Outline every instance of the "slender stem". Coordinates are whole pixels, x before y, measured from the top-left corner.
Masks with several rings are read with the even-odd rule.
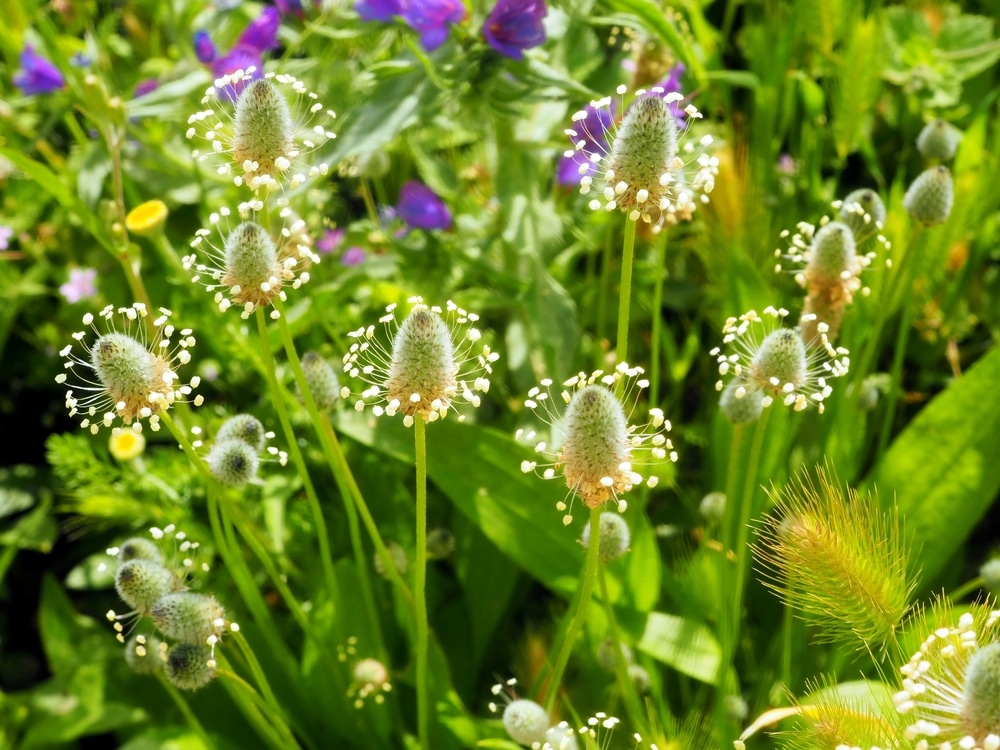
[[[234,700],[244,714],[254,725],[259,735],[277,750],[288,750],[301,747],[281,717],[273,713],[257,691],[227,665],[217,668],[217,674],[223,681]],[[221,666],[225,663],[223,656],[216,654]]]
[[[576,639],[584,623],[591,599],[599,561],[598,553],[600,541],[600,508],[596,507],[590,511],[590,539],[579,589],[580,593],[576,611],[566,632],[549,680],[544,706],[551,713],[559,692],[560,684]]]
[[[977,576],[959,587],[952,592],[948,594],[950,600],[956,602],[962,599],[970,593],[983,587],[985,582],[983,576]]]
[[[902,381],[902,367],[909,338],[912,316],[911,293],[912,287],[908,287],[904,294],[900,322],[897,333],[890,372],[890,391],[880,428],[875,458],[876,462],[880,460],[886,450],[894,421],[898,403],[903,394]]]
[[[209,470],[205,462],[197,453],[187,436],[171,416],[168,411],[162,411],[159,415],[160,421],[164,423],[192,464],[199,472],[204,480],[209,483],[215,483],[215,479]]]
[[[210,736],[193,711],[184,697],[176,687],[168,681],[162,670],[157,670],[156,676],[183,716],[191,728],[199,737],[206,748],[211,748],[215,747],[215,743]]]
[[[428,634],[428,623],[426,601],[426,589],[427,495],[427,466],[425,422],[418,414],[413,424],[415,444],[416,467],[416,564],[414,589],[416,622],[416,677],[418,732],[420,747],[429,750],[430,746],[429,729]]]
[[[621,279],[619,295],[619,303],[616,352],[617,363],[627,362],[628,352],[628,338],[632,273],[636,227],[636,220],[626,219],[621,270]]]
[[[660,372],[661,358],[660,345],[663,332],[662,308],[664,285],[667,275],[665,264],[666,250],[666,231],[662,231],[656,244],[655,263],[654,273],[655,279],[652,308],[652,315],[650,365],[650,381],[649,400],[651,404],[658,404],[661,377]]]
[[[609,635],[613,643],[615,662],[615,673],[619,688],[633,724],[641,734],[647,734],[648,730],[635,685],[628,671],[629,663],[626,659],[608,589],[606,571],[603,565],[598,566],[598,580],[600,588],[600,593],[608,624]]]
[[[744,477],[744,486],[739,508],[740,512],[739,524],[736,530],[736,543],[733,549],[736,555],[736,565],[737,575],[732,600],[737,606],[735,619],[737,633],[739,628],[739,608],[742,602],[746,577],[749,568],[748,561],[747,547],[750,531],[750,525],[754,504],[754,497],[757,484],[757,475],[770,413],[770,407],[764,410],[756,425]]]
[[[284,716],[284,710],[277,699],[258,660],[241,632],[232,633],[232,638],[236,643],[257,685],[258,689],[272,712],[280,716]]]
[[[1,585],[11,564],[16,556],[18,550],[16,546],[11,545],[11,546],[4,547],[2,553],[0,553],[0,583]]]

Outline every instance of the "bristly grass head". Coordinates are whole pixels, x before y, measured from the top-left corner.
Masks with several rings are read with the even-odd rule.
[[[129,425],[134,432],[141,432],[144,419],[155,433],[159,428],[159,415],[176,402],[188,400],[201,379],[196,376],[186,383],[181,381],[176,369],[190,361],[195,340],[191,329],[176,330],[169,320],[172,312],[159,308],[160,315],[151,323],[152,335],[148,333],[147,322],[148,312],[144,304],[136,303],[130,307],[115,308],[109,304],[99,314],[108,330],[101,332],[95,324],[95,315],[87,313],[82,320],[98,337],[91,343],[86,341],[87,331],[76,332],[71,336],[82,346],[84,356],[74,355],[72,343],[60,351],[66,371],[56,376],[56,383],[72,385],[66,394],[66,406],[71,417],[82,415],[81,426],[96,434],[102,425],[118,433],[121,424]],[[68,372],[82,379],[82,383],[69,383]],[[196,405],[203,403],[203,397],[199,395],[190,400]],[[83,370],[89,370],[92,375],[84,375]]]
[[[769,493],[776,506],[775,512],[764,521],[760,537],[754,547],[754,556],[766,586],[804,619],[816,626],[823,640],[839,642],[856,649],[879,653],[892,643],[911,604],[911,597],[916,581],[909,567],[907,545],[895,512],[883,512],[874,498],[843,487],[834,473],[817,466],[815,481],[803,472],[780,490],[772,489]]]
[[[396,304],[390,304],[380,320],[392,344],[381,341],[373,324],[347,334],[354,342],[343,359],[343,370],[350,378],[362,380],[367,386],[356,398],[354,406],[358,412],[370,407],[377,417],[402,414],[405,426],[411,426],[417,417],[428,423],[446,416],[460,400],[476,408],[481,404],[480,394],[488,392],[492,366],[500,356],[481,343],[481,332],[474,326],[479,316],[465,311],[449,300],[445,309],[424,304],[421,297],[412,297],[410,314],[401,323],[396,320]],[[349,386],[341,388],[341,397],[346,400],[352,396]]]
[[[563,382],[557,398],[552,393],[553,382],[547,379],[530,391],[524,405],[540,416],[550,429],[549,440],[539,440],[536,431],[519,429],[515,438],[533,443],[535,452],[546,459],[544,463],[533,460],[521,461],[522,472],[537,472],[543,479],[554,479],[560,472],[565,478],[568,489],[567,497],[557,503],[557,509],[564,513],[563,522],[568,525],[572,520],[572,501],[578,496],[591,509],[613,500],[621,513],[628,507],[623,495],[644,480],[636,468],[639,464],[678,459],[667,434],[672,427],[659,408],[650,408],[648,422],[638,426],[631,424],[623,402],[633,402],[648,385],[641,369],[621,362],[613,373],[580,373]],[[615,394],[615,385],[624,378],[626,382],[622,398]],[[645,480],[648,487],[655,486],[658,476],[652,475]]]

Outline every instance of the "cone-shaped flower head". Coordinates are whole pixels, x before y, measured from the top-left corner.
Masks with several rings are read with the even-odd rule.
[[[539,441],[535,432],[518,429],[516,437],[533,443],[535,451],[547,459],[545,464],[527,460],[521,463],[522,472],[537,472],[545,479],[554,479],[559,468],[565,478],[571,500],[578,495],[589,508],[595,508],[613,499],[621,512],[628,506],[622,495],[644,480],[636,468],[639,461],[648,462],[676,461],[676,453],[666,433],[671,427],[659,408],[649,409],[649,422],[639,427],[630,424],[621,400],[613,390],[619,381],[625,379],[624,398],[627,402],[648,386],[648,381],[641,377],[643,370],[621,363],[611,375],[598,371],[591,374],[580,373],[564,382],[558,398],[552,398],[552,381],[547,379],[530,391],[524,405],[539,414],[551,429],[556,445],[551,450],[547,441]],[[556,504],[566,525],[572,521],[571,509],[564,500]],[[651,475],[645,483],[652,488],[657,482],[657,475]]]
[[[228,440],[237,439],[246,443],[258,453],[263,450],[266,440],[274,435],[265,431],[264,425],[257,418],[250,414],[238,414],[226,420],[218,430],[215,439],[217,443]]]
[[[375,416],[402,414],[407,427],[418,417],[429,423],[445,417],[458,398],[478,408],[481,394],[488,391],[492,364],[499,356],[480,343],[481,333],[473,325],[479,316],[466,312],[450,301],[445,310],[435,306],[427,307],[418,296],[410,299],[412,310],[400,325],[396,323],[394,304],[387,307],[387,313],[380,320],[393,340],[390,350],[376,336],[375,326],[361,328],[348,334],[355,342],[343,359],[343,369],[350,377],[363,379],[368,385],[354,404],[358,412],[372,402]],[[341,388],[341,398],[348,399],[351,395],[350,387]]]
[[[286,186],[293,190],[310,179],[328,174],[328,164],[307,159],[309,154],[335,135],[324,124],[335,115],[318,101],[317,95],[309,91],[302,82],[289,75],[269,73],[260,77],[254,67],[219,77],[202,98],[204,109],[189,116],[187,138],[207,143],[207,150],[196,149],[192,155],[199,161],[210,159],[220,175],[231,175],[236,186],[245,184],[252,190],[272,190]],[[229,100],[234,89],[241,92],[234,108]]]
[[[215,666],[212,648],[204,644],[187,642],[174,644],[167,652],[164,667],[164,674],[172,685],[183,690],[193,691],[205,686],[215,677]]]
[[[625,520],[620,514],[612,512],[605,512],[600,514],[600,533],[598,545],[598,556],[602,562],[609,562],[622,556],[628,551],[630,542],[630,533],[629,528]],[[588,521],[583,530],[580,541],[585,548],[589,548],[591,535],[590,522]]]
[[[143,537],[132,537],[123,542],[118,548],[116,554],[116,558],[119,563],[124,563],[134,560],[145,560],[162,565],[163,563],[163,555],[159,547],[152,541]]]
[[[527,699],[518,699],[510,702],[505,708],[502,715],[502,719],[505,729],[510,737],[519,744],[530,747],[535,743],[541,743],[545,741],[545,735],[551,724],[548,714],[542,706],[535,702]]]
[[[842,201],[836,202],[832,205],[839,211],[839,219],[850,227],[855,236],[857,243],[881,230],[886,219],[887,213],[884,203],[879,195],[873,189],[863,188],[851,192]]]
[[[752,310],[737,318],[729,318],[723,329],[723,344],[734,351],[728,355],[718,346],[709,353],[717,359],[720,376],[732,375],[746,391],[757,390],[763,392],[762,406],[769,407],[775,398],[799,411],[814,403],[821,413],[824,409],[823,401],[833,392],[828,379],[846,374],[849,364],[847,349],[833,347],[827,338],[825,323],[818,324],[819,340],[813,340],[807,347],[799,330],[777,327],[758,341],[756,329],[764,327],[764,319]],[[767,307],[763,313],[773,321],[778,321],[787,316],[788,310]],[[722,391],[727,383],[721,378],[716,384],[717,390]]]
[[[721,393],[719,405],[724,416],[731,422],[735,424],[754,422],[760,417],[764,407],[765,394],[763,390],[753,386],[751,382],[744,378],[733,378],[726,384]]]
[[[152,605],[149,614],[157,628],[166,636],[183,642],[204,644],[214,637],[216,641],[222,634],[226,626],[225,612],[214,596],[193,592],[186,591],[163,595]]]
[[[224,485],[232,487],[240,487],[255,479],[259,465],[259,459],[258,452],[249,443],[237,438],[230,438],[223,440],[216,440],[209,452],[206,461],[210,471],[217,480]]]
[[[902,668],[902,689],[893,697],[897,710],[909,723],[904,736],[919,748],[972,748],[984,750],[1000,748],[1000,648],[998,626],[1000,610],[993,609],[995,602],[973,604],[956,622],[950,606],[941,602],[933,608],[929,621],[940,625],[925,638],[919,649]]]
[[[611,97],[590,102],[590,107],[573,114],[574,127],[565,130],[575,146],[563,156],[570,158],[577,152],[585,153],[586,157],[579,169],[581,176],[581,193],[588,194],[594,186],[600,189],[602,198],[590,200],[591,209],[622,210],[633,220],[641,219],[659,226],[664,222],[673,223],[680,219],[690,219],[698,201],[707,202],[718,170],[718,159],[705,152],[712,143],[711,135],[702,137],[696,145],[684,137],[688,131],[678,129],[675,105],[684,99],[681,93],[667,92],[661,87],[654,87],[648,91],[640,90],[618,126],[606,128],[605,123],[611,118],[595,117],[600,111],[612,112]],[[683,108],[689,123],[702,116],[692,104]],[[587,162],[600,165],[597,176],[591,176]],[[602,132],[589,132],[596,122]],[[618,88],[619,95],[625,95],[626,87]],[[604,182],[595,186],[595,179]]]
[[[331,364],[317,352],[311,351],[302,355],[301,364],[306,383],[317,407],[322,411],[326,411],[332,408],[340,398],[340,385],[335,371]]]
[[[286,285],[296,289],[311,279],[308,268],[320,258],[313,250],[310,236],[305,231],[305,222],[293,216],[287,206],[282,207],[279,215],[283,224],[275,238],[256,220],[257,212],[264,210],[264,203],[258,200],[239,204],[237,213],[245,219],[234,227],[230,224],[231,212],[227,207],[210,215],[210,228],[199,229],[190,245],[193,252],[183,258],[183,269],[195,272],[191,281],[204,285],[212,293],[221,312],[236,304],[241,308],[241,315],[245,320],[256,308],[271,304],[275,299],[286,300]],[[280,314],[273,309],[270,316],[276,319]]]
[[[916,141],[917,149],[924,158],[947,161],[953,158],[962,137],[962,133],[946,121],[941,119],[935,119],[927,124],[921,131]]]
[[[923,171],[911,184],[903,197],[903,206],[913,221],[928,225],[943,223],[949,216],[952,208],[954,196],[953,178],[947,167],[942,165]]]
[[[148,420],[151,430],[159,430],[159,415],[176,401],[187,399],[201,379],[195,377],[188,383],[181,383],[176,368],[190,361],[195,339],[190,329],[181,329],[175,343],[174,334],[178,333],[169,321],[171,312],[160,307],[160,315],[147,327],[147,310],[143,304],[137,303],[130,307],[114,310],[113,306],[105,307],[99,315],[111,330],[102,333],[94,324],[95,315],[87,313],[82,320],[97,336],[93,343],[86,342],[87,331],[76,332],[72,337],[83,347],[84,357],[74,354],[72,345],[66,346],[59,354],[65,358],[64,367],[67,371],[56,376],[56,383],[67,384],[69,372],[82,377],[83,381],[66,392],[66,405],[70,416],[83,415],[81,426],[96,434],[101,426],[119,429],[118,420],[140,433],[143,420]],[[115,328],[116,316],[123,322],[123,331]],[[204,401],[200,395],[192,400],[198,406]],[[83,376],[80,370],[90,370],[93,376]]]
[[[125,644],[125,660],[131,670],[139,674],[150,674],[154,673],[163,667],[164,661],[162,652],[166,646],[155,636],[140,635],[132,636]]]
[[[183,587],[175,574],[157,562],[141,559],[134,559],[120,565],[115,576],[115,588],[121,599],[140,614],[146,614],[150,612],[154,604],[163,597]]]

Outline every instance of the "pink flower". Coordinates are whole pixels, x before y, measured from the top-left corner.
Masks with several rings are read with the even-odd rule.
[[[97,270],[93,268],[75,268],[70,270],[70,280],[59,287],[60,293],[71,305],[83,299],[95,296],[97,292],[96,284]]]

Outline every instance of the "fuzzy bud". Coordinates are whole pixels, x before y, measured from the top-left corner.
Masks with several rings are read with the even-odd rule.
[[[139,341],[124,333],[112,332],[100,336],[93,345],[91,352],[91,366],[127,425],[136,419],[144,409],[149,409],[154,413],[160,412],[162,403],[168,403],[173,400],[173,384],[176,376],[164,359],[150,353]],[[155,393],[164,398],[160,401],[153,401],[150,397]]]
[[[204,644],[194,643],[178,643],[168,650],[164,667],[164,673],[171,684],[183,690],[194,691],[209,683],[215,676],[215,668],[209,665],[212,661],[212,651],[210,647]]]
[[[304,378],[318,409],[323,412],[331,409],[340,398],[340,387],[336,373],[328,361],[316,352],[311,351],[305,353],[302,357],[301,362]]]
[[[849,226],[844,223],[833,221],[820,228],[814,235],[805,272],[806,284],[840,284],[846,276],[852,275],[856,261],[856,245],[854,236]]]
[[[630,664],[627,669],[628,674],[635,687],[637,692],[641,695],[649,693],[651,681],[649,673],[645,668],[638,664]]]
[[[395,542],[389,542],[386,547],[393,564],[400,576],[404,576],[408,569],[408,560],[406,552],[402,546]],[[374,567],[377,574],[384,579],[389,579],[389,574],[381,556],[376,553],[374,557]]]
[[[767,335],[752,358],[750,368],[752,381],[776,393],[780,393],[786,384],[798,386],[805,382],[808,368],[806,347],[799,332],[788,328],[778,328]]]
[[[163,597],[179,589],[180,585],[174,574],[155,561],[141,559],[134,559],[119,566],[115,578],[115,588],[121,599],[138,612],[145,614],[149,612],[156,602]]]
[[[843,199],[839,212],[840,220],[849,226],[854,234],[856,241],[869,236],[885,223],[887,215],[886,207],[880,196],[875,191],[868,188],[863,188],[851,192]]]
[[[720,409],[725,417],[732,423],[737,424],[756,421],[763,411],[764,395],[760,389],[751,386],[741,379],[735,378],[728,382],[722,392],[720,399]]]
[[[544,739],[546,744],[542,747],[548,747],[554,750],[578,750],[578,745],[576,739],[576,732],[564,721],[556,725],[551,727],[546,731]]]
[[[961,132],[942,119],[935,119],[926,125],[921,131],[916,141],[917,149],[924,158],[947,161],[953,158],[962,137]]]
[[[280,294],[282,279],[287,276],[279,260],[277,246],[266,230],[254,221],[245,221],[230,232],[224,243],[224,272],[220,281],[230,288],[232,299],[242,305],[265,306]]]
[[[217,443],[232,439],[241,440],[249,445],[258,453],[264,448],[266,436],[263,424],[255,416],[248,414],[238,414],[226,420],[220,428],[215,439]]]
[[[615,205],[628,213],[638,211],[640,215],[648,216],[651,207],[659,208],[662,199],[668,199],[671,172],[675,167],[677,152],[677,131],[676,120],[667,103],[658,95],[646,95],[637,99],[625,114],[608,157],[608,167],[606,172],[607,188]]]
[[[536,702],[526,699],[517,699],[507,705],[503,713],[502,720],[506,731],[513,740],[521,745],[530,746],[534,743],[544,742],[546,733],[550,726],[549,716],[543,707]]]
[[[596,659],[599,665],[607,671],[614,672],[618,661],[618,651],[616,647],[616,642],[613,638],[609,637],[601,642],[596,651]],[[631,664],[633,660],[633,655],[632,651],[628,645],[624,643],[618,643],[622,656],[627,664]]]
[[[130,638],[125,645],[125,660],[131,670],[139,674],[152,674],[163,666],[163,661],[161,657],[161,641],[153,636],[137,635]]]
[[[427,557],[431,560],[437,560],[446,558],[454,552],[455,548],[455,539],[452,533],[446,528],[436,528],[429,531],[427,536],[426,545]]]
[[[995,594],[1000,593],[1000,558],[994,558],[983,563],[978,573],[983,580],[983,585],[986,589]]]
[[[965,675],[961,718],[963,731],[968,735],[981,738],[991,735],[1000,735],[1000,643],[993,642],[979,648],[969,661]]]
[[[561,450],[561,458],[568,487],[575,489],[589,508],[598,507],[616,494],[626,491],[632,487],[632,476],[629,461],[630,456],[626,414],[620,402],[610,389],[602,385],[590,384],[575,392],[565,412],[566,437]]]
[[[254,163],[257,167],[247,171],[247,182],[252,185],[255,179],[264,176],[275,178],[288,168],[290,158],[295,156],[294,132],[293,119],[287,101],[271,78],[262,78],[248,83],[239,98],[235,110],[233,142],[234,151],[233,157],[236,164]]]
[[[903,199],[903,206],[913,221],[928,225],[938,224],[946,221],[951,212],[954,196],[953,180],[949,169],[942,165],[926,170],[918,176],[908,188]]]
[[[206,459],[210,471],[215,478],[224,485],[232,487],[239,487],[245,485],[255,477],[259,466],[259,456],[252,446],[240,439],[232,438],[222,441],[215,441]]]
[[[447,325],[436,312],[417,306],[401,324],[393,342],[392,358],[386,390],[386,398],[390,404],[398,404],[398,411],[410,416],[419,415],[426,422],[432,421],[448,408],[457,390],[456,375],[457,370],[451,334]]]
[[[726,511],[727,499],[725,494],[721,492],[712,492],[705,495],[702,499],[699,505],[699,511],[706,522],[712,525],[717,525],[723,520]]]
[[[598,556],[603,563],[619,558],[628,551],[630,540],[630,532],[626,521],[620,514],[613,512],[606,512],[600,514],[600,535],[598,545]],[[582,531],[581,542],[585,548],[589,548],[591,532],[589,520]]]
[[[116,558],[119,563],[124,563],[134,560],[145,560],[162,566],[163,561],[163,556],[159,547],[153,542],[145,538],[139,537],[134,537],[126,540],[119,546]]]
[[[160,597],[153,605],[150,611],[150,616],[157,628],[168,637],[187,643],[205,644],[211,636],[219,636],[224,624],[225,611],[214,597],[193,592],[179,592]]]

